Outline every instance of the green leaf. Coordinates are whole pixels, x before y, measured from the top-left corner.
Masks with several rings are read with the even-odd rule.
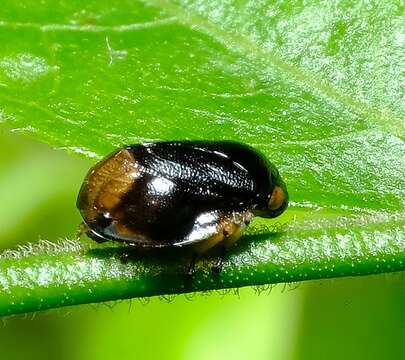
[[[113,7],[106,1],[55,3],[50,1],[21,3],[11,0],[5,0],[0,12],[0,121],[12,130],[25,132],[56,147],[97,159],[123,144],[166,139],[232,139],[248,143],[263,151],[279,168],[289,188],[291,207],[279,221],[287,225],[274,229],[273,222],[258,220],[227,260],[223,273],[216,277],[202,267],[190,285],[178,273],[186,260],[137,260],[126,265],[120,263],[115,249],[86,250],[87,246],[75,244],[73,250],[48,251],[20,252],[17,258],[6,256],[0,263],[0,307],[3,314],[92,301],[277,282],[402,270],[405,245],[405,132],[403,92],[404,5],[399,1],[364,2],[360,1],[226,1],[123,1]]]

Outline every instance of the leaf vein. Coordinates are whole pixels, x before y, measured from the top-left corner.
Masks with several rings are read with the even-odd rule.
[[[0,21],[0,28],[20,28],[35,29],[42,32],[57,32],[61,31],[78,32],[92,32],[96,33],[113,32],[121,33],[122,32],[128,32],[153,28],[172,24],[176,22],[176,17],[170,17],[168,18],[160,19],[148,22],[117,25],[105,25],[83,24],[42,24],[34,23],[10,22]]]

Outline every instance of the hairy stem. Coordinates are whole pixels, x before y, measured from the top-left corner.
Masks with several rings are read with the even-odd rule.
[[[192,277],[186,275],[190,259],[188,251],[178,250],[152,252],[130,251],[110,243],[101,246],[88,241],[77,241],[67,240],[54,244],[47,241],[6,251],[0,257],[0,315],[10,315],[72,305],[138,297],[172,294],[284,282],[292,282],[313,279],[362,275],[405,270],[405,235],[403,231],[405,220],[402,214],[359,216],[325,222],[322,227],[312,226],[310,221],[295,222],[281,229],[271,229],[257,222],[225,259],[222,271],[218,274],[210,270],[215,261],[215,253],[198,262],[195,273]]]

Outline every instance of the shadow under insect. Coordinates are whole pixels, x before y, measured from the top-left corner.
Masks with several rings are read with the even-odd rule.
[[[254,231],[250,231],[246,234],[242,236],[235,246],[228,250],[224,251],[224,248],[219,245],[211,249],[201,257],[196,258],[192,247],[188,246],[181,247],[149,248],[136,247],[119,245],[115,246],[109,246],[103,245],[103,247],[90,249],[87,251],[87,255],[101,259],[114,259],[120,261],[121,264],[136,265],[142,264],[142,269],[146,272],[150,269],[156,271],[158,266],[158,272],[173,273],[180,275],[192,275],[197,272],[210,272],[218,275],[231,257],[246,252],[255,244],[255,245],[267,242],[278,242],[282,233],[280,229],[274,229],[270,230],[266,227],[261,228],[254,228]],[[115,244],[111,242],[107,244]]]

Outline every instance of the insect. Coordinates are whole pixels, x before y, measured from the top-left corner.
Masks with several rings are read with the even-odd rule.
[[[122,242],[130,246],[159,248],[189,246],[197,258],[216,245],[220,245],[224,251],[229,248],[240,238],[243,231],[254,216],[273,218],[281,214],[288,206],[288,195],[286,187],[275,166],[262,155],[250,146],[230,141],[175,141],[131,145],[120,148],[91,168],[84,181],[78,196],[77,205],[83,218],[86,234],[98,242],[110,240]]]

